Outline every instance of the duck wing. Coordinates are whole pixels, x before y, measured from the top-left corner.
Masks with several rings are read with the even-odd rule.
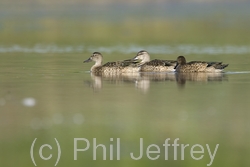
[[[138,61],[134,61],[129,59],[129,60],[120,61],[118,62],[120,66],[124,67],[131,66],[136,66],[138,63]]]
[[[214,67],[216,69],[222,69],[226,68],[229,64],[222,64],[222,62],[208,62],[208,66],[206,67]]]
[[[102,66],[105,67],[117,67],[122,68],[123,67],[132,66],[136,65],[136,63],[132,61],[126,60],[124,61],[120,61],[112,62],[108,62]]]
[[[177,62],[173,60],[165,60],[153,59],[155,60],[151,60],[150,62],[145,63],[146,65],[151,66],[176,66],[176,64]]]
[[[119,65],[119,63],[117,62],[108,62],[103,65],[101,66],[104,67],[115,67]]]
[[[223,69],[229,65],[230,64],[222,64],[222,62],[212,62],[198,61],[192,61],[186,64],[191,64],[200,63],[205,64],[206,62],[207,66],[208,67],[214,67],[216,69]]]

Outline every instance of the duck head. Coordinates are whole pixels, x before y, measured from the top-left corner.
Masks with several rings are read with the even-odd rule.
[[[177,58],[177,62],[175,67],[173,68],[176,69],[179,65],[183,65],[186,64],[186,60],[184,56],[178,56]]]
[[[186,60],[184,56],[179,56],[177,59],[177,64],[183,65],[186,64]]]
[[[140,50],[137,54],[133,59],[135,61],[137,61],[141,63],[142,64],[143,64],[150,61],[150,56],[147,51],[143,50],[141,52]]]
[[[94,61],[95,63],[96,64],[101,65],[102,63],[103,56],[102,55],[100,52],[94,52],[87,60],[83,61],[83,63],[90,62]]]

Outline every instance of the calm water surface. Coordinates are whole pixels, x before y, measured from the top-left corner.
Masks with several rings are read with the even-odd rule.
[[[38,165],[54,165],[56,161],[55,155],[48,161],[44,161],[39,158],[39,147],[46,142],[56,149],[55,138],[60,142],[62,153],[59,163],[61,167],[70,163],[74,166],[87,164],[92,165],[111,165],[150,166],[154,165],[161,166],[171,165],[176,166],[182,165],[193,166],[205,166],[211,162],[205,144],[209,144],[213,151],[217,143],[219,146],[218,150],[212,166],[247,166],[249,162],[249,144],[250,130],[249,117],[250,75],[248,55],[242,54],[235,55],[229,54],[223,54],[219,56],[208,55],[188,56],[192,59],[223,61],[230,64],[224,73],[215,75],[211,74],[193,74],[183,75],[172,73],[139,73],[131,75],[111,76],[93,76],[88,71],[92,64],[82,64],[83,60],[89,57],[90,53],[83,54],[59,53],[48,54],[28,53],[1,53],[0,98],[1,115],[0,119],[1,137],[1,150],[2,164],[19,164],[31,166],[30,151],[31,144],[36,137],[37,140],[34,150],[34,156]],[[121,160],[112,160],[103,161],[101,148],[97,153],[97,161],[93,161],[93,138],[97,138],[97,143],[106,145],[108,150],[110,144],[114,143],[114,150],[116,150],[116,138],[120,138],[121,148]],[[131,159],[130,152],[134,152],[135,156],[139,156],[139,138],[144,138],[144,153],[148,145],[153,144],[159,145],[161,151],[158,161],[149,160],[145,152],[142,159],[137,161]],[[185,153],[185,159],[181,161],[181,151],[179,148],[178,159],[174,160],[174,149],[169,147],[169,159],[165,161],[164,142],[168,137],[173,144],[175,138],[179,138],[179,144],[190,144]],[[89,151],[78,153],[78,160],[74,161],[74,138],[85,138],[89,140],[91,145]],[[198,161],[191,158],[190,149],[193,144],[203,145],[205,149],[203,159]],[[133,54],[105,54],[120,59],[128,58],[134,56]],[[51,150],[47,148],[44,152],[44,156],[48,156],[52,153],[57,156],[57,149]],[[161,54],[151,55],[163,58],[175,59],[174,55]],[[86,148],[86,143],[82,142],[79,147]],[[9,162],[15,157],[16,162]],[[114,138],[113,143],[109,138]]]

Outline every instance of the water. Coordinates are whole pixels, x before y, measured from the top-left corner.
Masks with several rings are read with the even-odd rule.
[[[53,17],[53,12],[41,16],[31,9],[23,12],[19,10],[10,13],[19,13],[24,14],[19,16],[1,15],[0,33],[2,37],[0,41],[0,132],[0,166],[35,166],[30,155],[33,149],[34,161],[37,166],[54,166],[57,161],[59,142],[61,153],[57,166],[208,166],[250,166],[249,149],[250,125],[249,121],[250,77],[249,40],[246,34],[249,30],[245,24],[248,18],[242,24],[241,20],[234,22],[233,26],[222,28],[216,22],[222,18],[213,15],[206,10],[208,16],[215,20],[195,20],[191,18],[182,20],[154,20],[156,16],[152,15],[148,14],[152,24],[146,24],[148,20],[141,21],[137,18],[127,18],[125,12],[118,17],[124,21],[107,20],[82,22],[91,19],[90,15],[82,20],[81,14],[65,13],[61,5],[59,14],[51,8],[57,15]],[[133,58],[137,52],[143,49],[147,50],[153,59],[157,58],[174,60],[180,55],[184,55],[188,61],[196,60],[211,61],[222,61],[229,64],[224,73],[218,74],[188,74],[184,75],[173,73],[145,73],[125,74],[118,76],[95,76],[88,72],[93,63],[82,63],[95,51],[103,52],[105,62]],[[78,138],[85,138],[85,141],[78,139],[77,148],[86,148],[89,141],[89,149],[83,152],[77,152],[77,160],[74,160],[74,142]],[[133,161],[133,157],[139,157],[140,138],[143,139],[143,154],[141,159]],[[95,138],[97,144],[104,144],[97,149],[95,161],[94,146]],[[169,144],[167,154],[163,145],[169,137]],[[103,149],[106,145],[107,160],[103,160]],[[176,151],[172,145],[175,141],[180,144]],[[188,145],[183,153],[181,144]],[[100,13],[104,13],[109,9],[114,12],[111,8],[107,7]],[[193,151],[201,151],[192,154],[192,147],[197,144]],[[154,152],[146,154],[147,149]],[[65,14],[65,18],[60,18],[61,14]],[[142,29],[138,25],[147,25]],[[157,16],[165,16],[160,12]],[[30,13],[29,18],[23,17]],[[225,23],[230,18],[224,18]],[[34,148],[30,149],[34,141]],[[210,154],[214,155],[213,161]]]
[[[38,156],[39,144],[48,143],[56,148],[55,138],[59,141],[62,151],[62,156],[59,162],[60,166],[71,163],[78,165],[86,163],[90,165],[121,165],[128,163],[132,165],[144,165],[148,166],[157,164],[161,166],[185,164],[189,162],[191,166],[206,166],[210,161],[209,155],[206,151],[203,159],[199,161],[193,160],[187,150],[185,154],[186,158],[182,161],[179,153],[176,162],[173,156],[173,148],[169,152],[169,160],[164,159],[163,144],[166,138],[171,138],[170,143],[174,143],[174,139],[179,138],[179,144],[200,144],[204,146],[209,143],[214,150],[216,144],[220,144],[213,165],[217,166],[241,162],[244,166],[250,162],[245,156],[235,156],[235,154],[247,154],[249,149],[248,139],[249,133],[248,108],[250,73],[244,65],[249,63],[247,59],[248,55],[238,55],[245,60],[244,64],[239,62],[231,55],[215,55],[221,60],[230,64],[223,74],[191,74],[182,76],[174,73],[139,73],[131,75],[127,74],[117,77],[102,77],[91,75],[88,71],[92,64],[83,64],[82,60],[88,55],[65,53],[42,54],[34,53],[6,53],[2,55],[1,68],[1,96],[0,100],[1,108],[1,132],[5,135],[1,135],[1,156],[8,160],[12,157],[18,157],[17,162],[21,164],[31,163],[29,152],[32,141],[37,137],[37,143],[35,151],[36,164],[55,164],[56,157],[48,161],[42,161]],[[93,144],[93,138],[97,138],[97,143],[110,146],[110,138],[121,138],[121,160],[103,161],[101,151],[98,152],[97,161],[93,161],[93,153],[91,149],[83,153],[79,153],[77,162],[73,160],[73,138],[87,138]],[[143,138],[146,144],[158,144],[161,149],[160,158],[156,161],[149,160],[146,156],[141,160],[135,161],[130,158],[130,153],[139,150],[139,138]],[[51,151],[47,148],[44,154],[56,153],[56,149]],[[131,55],[125,54],[118,58],[128,57]],[[211,55],[204,55],[204,60]],[[10,164],[6,160],[2,164]]]

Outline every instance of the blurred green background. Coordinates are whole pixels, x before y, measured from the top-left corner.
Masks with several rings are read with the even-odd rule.
[[[95,1],[91,2],[85,1],[31,1],[27,0],[22,2],[16,1],[0,1],[1,17],[0,15],[1,23],[0,27],[1,43],[6,45],[13,44],[33,45],[37,43],[76,44],[101,45],[113,45],[118,43],[125,44],[135,43],[146,44],[150,43],[165,44],[195,43],[202,44],[206,43],[213,44],[244,44],[249,43],[248,31],[250,26],[249,17],[249,2],[233,1],[186,1],[131,1],[126,2],[108,1]]]
[[[220,144],[212,166],[249,166],[250,162],[249,158],[250,150],[249,140],[250,134],[249,114],[250,76],[249,71],[250,35],[250,3],[246,1],[201,1],[197,0],[185,1],[145,1],[139,0],[135,1],[119,2],[113,0],[99,1],[85,1],[75,0],[71,1],[41,0],[8,1],[2,0],[0,4],[0,125],[0,166],[34,166],[30,157],[30,148],[33,140],[37,138],[34,150],[34,156],[37,166],[54,166],[57,156],[57,148],[54,138],[59,141],[62,151],[62,156],[57,166],[185,166],[189,167],[206,166],[210,161],[208,153],[205,149],[204,158],[198,161],[192,159],[187,148],[185,155],[185,160],[180,160],[180,153],[177,160],[173,160],[173,150],[169,149],[169,160],[164,160],[163,144],[166,138],[171,138],[171,144],[176,138],[180,138],[179,144],[200,144],[204,147],[208,143],[213,151],[216,144]],[[174,59],[182,53],[189,60],[220,61],[230,64],[224,75],[212,79],[208,76],[185,78],[185,82],[180,85],[175,74],[146,77],[140,74],[133,76],[123,76],[119,78],[100,78],[91,76],[88,72],[92,64],[83,64],[82,61],[86,59],[95,51],[103,52],[104,62],[132,58],[140,49],[145,49],[151,54],[151,58],[168,59]],[[108,148],[111,143],[110,138],[121,138],[121,160],[102,160],[102,151],[98,150],[97,160],[93,161],[92,141],[96,137],[98,144],[105,144]],[[138,150],[140,137],[144,138],[145,147],[150,144],[157,144],[161,149],[160,159],[153,161],[145,157],[141,160],[135,161],[130,158],[129,153]],[[86,138],[91,142],[90,150],[78,155],[78,160],[74,162],[73,149],[74,138]],[[44,148],[44,157],[54,154],[51,160],[45,161],[39,158],[39,147],[45,143],[50,144],[54,149]]]

